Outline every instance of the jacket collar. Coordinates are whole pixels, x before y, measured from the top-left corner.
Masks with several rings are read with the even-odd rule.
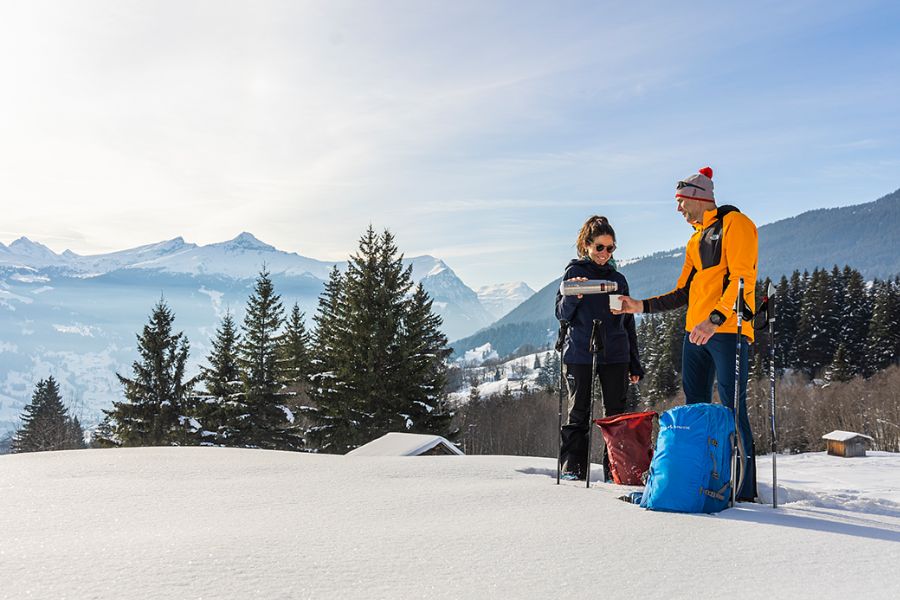
[[[740,212],[739,209],[731,205],[723,205],[714,209],[704,212],[702,223],[698,224],[694,224],[695,229],[699,231],[708,227],[716,221],[724,218],[724,216],[731,212]]]

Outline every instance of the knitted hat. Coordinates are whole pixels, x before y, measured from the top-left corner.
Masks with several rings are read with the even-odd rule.
[[[711,202],[715,203],[714,192],[714,186],[712,181],[713,173],[712,169],[708,166],[699,170],[699,172],[691,175],[678,182],[676,188],[676,198],[683,198]]]

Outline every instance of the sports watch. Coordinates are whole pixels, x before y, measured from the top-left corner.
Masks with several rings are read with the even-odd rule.
[[[726,319],[723,313],[722,313],[717,310],[713,310],[710,314],[708,318],[715,326],[720,326],[724,323]]]

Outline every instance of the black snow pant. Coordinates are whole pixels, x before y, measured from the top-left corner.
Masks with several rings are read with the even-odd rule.
[[[586,472],[588,445],[589,418],[592,364],[565,364],[565,371],[569,400],[568,423],[563,426],[561,433],[561,455],[564,472],[573,473],[580,479],[584,479]],[[612,416],[620,414],[624,411],[626,401],[628,368],[627,362],[618,364],[598,365],[597,372],[602,392],[605,416]],[[603,456],[604,477],[609,481],[610,475],[608,456],[604,446]],[[601,435],[598,429],[595,434]]]

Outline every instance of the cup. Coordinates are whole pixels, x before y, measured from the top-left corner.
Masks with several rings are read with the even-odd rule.
[[[609,294],[609,306],[611,310],[622,310],[622,295],[618,294]]]

